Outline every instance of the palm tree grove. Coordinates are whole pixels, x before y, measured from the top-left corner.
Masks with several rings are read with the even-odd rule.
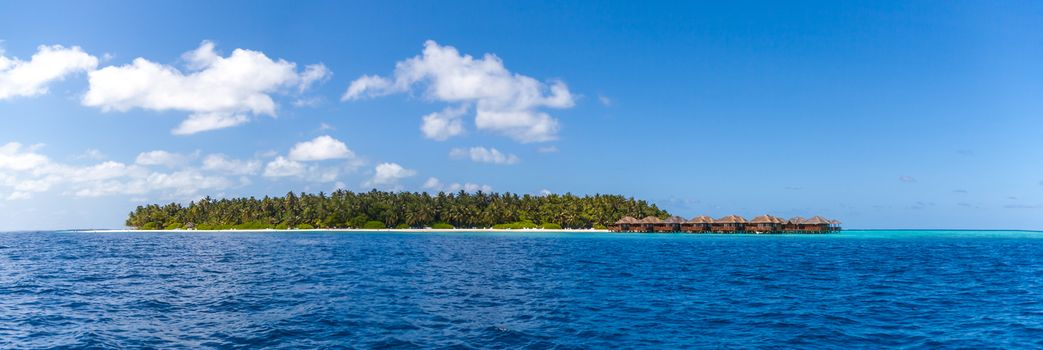
[[[141,229],[153,230],[166,229],[268,229],[356,228],[370,229],[393,228],[487,228],[511,229],[532,228],[560,229],[601,228],[625,216],[641,217],[650,216],[665,218],[669,213],[645,201],[618,195],[577,196],[572,194],[522,195],[511,193],[469,193],[462,191],[455,193],[388,192],[375,190],[364,193],[338,190],[330,194],[288,193],[282,197],[216,199],[206,198],[183,205],[179,203],[140,206],[130,213],[125,225]]]

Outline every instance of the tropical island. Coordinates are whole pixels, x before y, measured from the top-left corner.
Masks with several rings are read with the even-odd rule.
[[[315,229],[383,229],[387,228],[410,229],[430,228],[435,229],[476,229],[480,228],[507,229],[605,229],[624,217],[643,217],[670,218],[669,213],[646,201],[618,195],[577,196],[570,193],[541,195],[506,193],[463,192],[430,194],[425,192],[389,192],[375,190],[363,193],[339,190],[329,194],[288,193],[281,197],[213,199],[209,197],[183,205],[179,203],[139,206],[129,214],[126,225],[140,230],[165,230],[186,229],[211,230]]]
[[[139,206],[129,214],[126,225],[141,230],[226,230],[353,229],[373,230],[386,229],[470,229],[514,230],[529,229],[591,229],[633,233],[672,232],[699,233],[828,233],[840,230],[840,222],[817,216],[806,219],[799,216],[787,219],[769,215],[761,215],[748,220],[738,215],[730,215],[715,219],[708,216],[698,216],[688,219],[675,216],[646,201],[618,195],[577,196],[569,193],[541,195],[506,193],[464,192],[431,194],[424,192],[389,192],[374,190],[363,193],[339,190],[329,194],[288,193],[281,197],[213,199],[209,197],[183,205],[179,203]]]

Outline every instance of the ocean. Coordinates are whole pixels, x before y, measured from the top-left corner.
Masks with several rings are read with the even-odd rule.
[[[650,348],[1005,348],[1043,348],[1043,233],[1014,231],[846,231],[827,235],[723,235],[538,232],[512,233],[354,233],[312,232],[227,233],[158,232],[154,233],[19,232],[0,233],[0,348]]]

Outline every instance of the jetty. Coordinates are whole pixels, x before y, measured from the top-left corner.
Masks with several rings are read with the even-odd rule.
[[[641,219],[626,216],[607,227],[610,231],[619,232],[650,233],[654,232],[663,233],[671,232],[690,233],[749,233],[760,234],[783,233],[798,233],[817,234],[837,232],[841,230],[840,221],[827,219],[821,216],[814,216],[808,219],[798,216],[789,219],[785,219],[770,215],[761,215],[748,220],[738,215],[729,215],[716,219],[706,216],[697,216],[687,220],[680,217],[674,216],[663,219],[653,216],[648,216]]]

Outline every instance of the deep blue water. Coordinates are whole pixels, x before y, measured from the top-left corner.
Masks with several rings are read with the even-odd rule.
[[[219,348],[389,348],[438,347],[477,348],[668,348],[691,347],[760,348],[869,348],[892,347],[963,348],[1043,348],[1043,232],[848,231],[832,235],[781,235],[777,236],[565,233],[0,233],[0,348],[92,347]]]

